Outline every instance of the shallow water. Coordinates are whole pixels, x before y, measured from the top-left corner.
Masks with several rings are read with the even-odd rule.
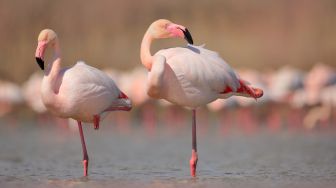
[[[88,178],[82,177],[82,153],[78,131],[52,126],[35,126],[33,122],[19,122],[14,126],[9,126],[8,122],[1,121],[0,132],[0,187],[120,187],[226,187],[336,187],[336,134],[332,132],[321,131],[307,132],[289,132],[285,131],[274,133],[260,130],[258,133],[248,134],[236,132],[224,135],[219,133],[218,129],[210,127],[198,131],[198,151],[199,155],[198,168],[198,178],[189,178],[189,160],[191,152],[191,127],[187,126],[178,128],[174,130],[166,127],[157,127],[154,132],[145,132],[141,126],[133,126],[129,131],[123,132],[105,122],[97,132],[90,126],[85,126],[84,130],[90,159]]]

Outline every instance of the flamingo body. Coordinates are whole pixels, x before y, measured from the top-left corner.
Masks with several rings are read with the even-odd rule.
[[[37,73],[32,74],[28,80],[28,81],[25,82],[23,86],[23,94],[26,102],[31,109],[36,112],[40,114],[45,113],[47,110],[44,104],[43,103],[41,96],[41,86],[43,78],[43,74]]]
[[[234,92],[240,87],[239,78],[233,70],[217,53],[199,46],[188,45],[187,47],[177,47],[158,51],[154,56],[152,68],[148,76],[148,92],[151,97],[158,98],[163,98],[173,103],[191,108],[195,108],[199,106],[205,105],[219,98],[226,98],[230,96],[222,93],[226,87],[230,87]]]
[[[75,120],[86,122],[93,122],[94,118],[94,115],[99,115],[101,114],[111,107],[123,105],[130,105],[127,100],[119,99],[120,91],[112,79],[107,76],[106,74],[95,68],[87,65],[83,62],[79,62],[73,66],[74,67],[62,69],[58,74],[56,79],[59,84],[58,88],[50,88],[50,79],[47,75],[42,82],[42,98],[44,103],[50,112],[60,117],[77,119]],[[56,101],[53,94],[51,94],[53,89],[57,94]]]

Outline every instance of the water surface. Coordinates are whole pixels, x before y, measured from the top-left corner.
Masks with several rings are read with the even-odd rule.
[[[190,178],[188,164],[191,152],[191,127],[187,126],[183,127],[171,128],[160,126],[147,133],[143,127],[134,125],[127,131],[121,131],[108,122],[104,123],[97,132],[90,126],[85,126],[84,130],[90,159],[88,178],[82,177],[82,153],[78,131],[49,125],[37,126],[33,122],[25,121],[18,122],[13,126],[6,121],[1,121],[0,134],[0,187],[133,187],[257,187],[336,187],[336,134],[331,131],[295,132],[284,131],[273,133],[261,130],[253,134],[235,132],[230,134],[223,134],[215,127],[200,128],[198,135],[199,162],[198,167],[198,178]]]

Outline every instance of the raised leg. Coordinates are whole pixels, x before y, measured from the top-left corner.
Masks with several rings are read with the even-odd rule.
[[[194,108],[192,111],[192,153],[190,161],[190,167],[191,175],[192,177],[196,177],[196,168],[198,159],[197,150],[197,145],[196,128],[196,111]]]
[[[94,115],[94,129],[97,130],[99,129],[100,116],[98,115]]]
[[[87,176],[88,174],[88,166],[89,160],[86,147],[84,136],[81,123],[80,121],[76,121],[78,122],[78,125],[81,141],[83,153],[83,164],[84,172],[84,176]]]

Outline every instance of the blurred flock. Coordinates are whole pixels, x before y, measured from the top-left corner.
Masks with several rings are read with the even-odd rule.
[[[336,34],[336,0],[276,0],[272,1],[264,0],[253,1],[243,0],[220,0],[204,1],[200,0],[188,1],[171,0],[113,1],[104,0],[96,2],[79,0],[70,1],[62,0],[56,1],[34,0],[1,0],[0,6],[0,115],[2,123],[14,125],[17,120],[34,119],[37,125],[55,124],[64,128],[71,128],[71,121],[54,118],[47,112],[40,99],[40,85],[43,74],[35,63],[34,52],[38,33],[45,28],[52,28],[58,33],[63,49],[64,64],[70,66],[79,60],[103,70],[116,81],[119,87],[132,99],[134,107],[131,113],[118,112],[112,113],[104,120],[127,132],[137,125],[142,126],[152,134],[158,126],[170,126],[178,128],[189,125],[189,111],[162,101],[149,99],[145,92],[146,70],[140,66],[139,50],[142,37],[149,24],[160,17],[186,25],[193,36],[196,45],[206,44],[207,48],[216,51],[245,79],[264,90],[264,96],[258,101],[236,97],[225,100],[219,100],[199,109],[198,122],[203,127],[217,126],[222,133],[238,130],[252,133],[261,128],[271,131],[289,130],[294,131],[335,130],[336,112]],[[181,40],[164,40],[155,43],[152,52],[164,48],[187,45]]]
[[[288,66],[283,67],[276,71],[262,72],[251,69],[237,69],[238,74],[264,90],[264,96],[257,101],[253,99],[240,97],[232,97],[226,100],[219,99],[199,109],[198,121],[203,130],[207,127],[216,126],[224,133],[232,131],[242,131],[248,133],[253,133],[260,129],[268,130],[272,132],[287,130],[289,131],[336,130],[336,73],[333,68],[319,62],[307,72]],[[121,71],[109,68],[102,70],[115,80],[117,84],[132,100],[134,108],[131,113],[121,112],[113,112],[108,115],[106,122],[120,128],[120,131],[129,131],[135,126],[140,126],[150,133],[154,133],[158,126],[168,126],[177,130],[183,126],[189,126],[189,110],[171,104],[163,100],[153,100],[147,96],[144,82],[147,78],[146,68],[138,67],[128,71]],[[33,74],[22,84],[1,80],[0,85],[0,117],[6,117],[8,122],[15,124],[17,119],[36,119],[39,126],[48,125],[57,125],[61,127],[77,130],[75,122],[62,120],[49,115],[40,98],[40,86],[43,76],[42,72],[38,71]]]

